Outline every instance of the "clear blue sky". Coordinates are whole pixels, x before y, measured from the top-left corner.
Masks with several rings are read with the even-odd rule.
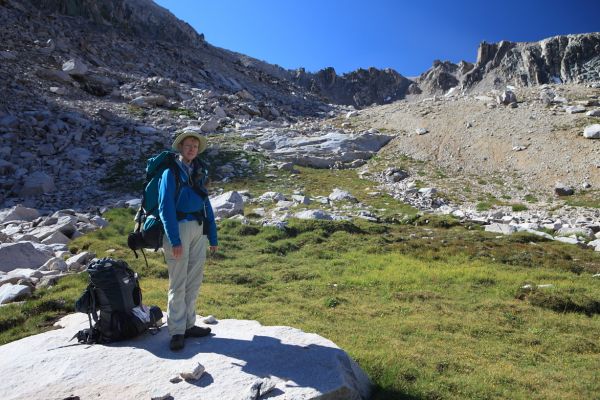
[[[475,62],[480,41],[495,42],[505,40],[525,42],[563,34],[596,32],[600,31],[600,0],[508,0],[498,1],[482,0],[452,1],[422,0],[410,2],[387,0],[154,0],[203,34],[210,44],[248,55],[288,69],[303,67],[312,72],[331,66],[340,74],[363,67],[392,68],[405,76],[416,76],[428,70],[435,59],[457,62],[461,60]]]

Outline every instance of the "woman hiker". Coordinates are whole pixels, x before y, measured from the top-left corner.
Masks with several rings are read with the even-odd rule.
[[[217,230],[213,212],[205,185],[207,172],[196,157],[207,148],[207,138],[191,131],[178,135],[172,145],[173,150],[180,152],[176,164],[178,175],[170,168],[165,169],[161,179],[159,191],[159,212],[166,234],[163,240],[163,248],[168,266],[169,282],[167,317],[168,330],[171,337],[170,350],[177,351],[184,347],[186,337],[202,337],[210,334],[210,328],[195,326],[196,316],[195,304],[202,282],[208,242],[211,254],[217,252]],[[177,178],[181,179],[179,185],[175,184]]]

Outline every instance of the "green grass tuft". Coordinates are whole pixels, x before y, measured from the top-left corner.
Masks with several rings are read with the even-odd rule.
[[[528,210],[528,207],[526,205],[522,204],[512,204],[512,206],[511,207],[513,212],[517,212],[524,211]]]
[[[476,204],[476,210],[481,212],[482,211],[487,211],[491,209],[493,205],[492,204],[492,203],[486,201],[482,201]]]

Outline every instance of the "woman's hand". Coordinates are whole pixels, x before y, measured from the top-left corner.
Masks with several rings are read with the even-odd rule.
[[[183,248],[182,245],[180,245],[172,247],[172,251],[173,257],[177,260],[179,260],[181,257],[183,252]]]
[[[218,248],[218,246],[209,246],[209,253],[211,256],[215,254],[217,252]]]

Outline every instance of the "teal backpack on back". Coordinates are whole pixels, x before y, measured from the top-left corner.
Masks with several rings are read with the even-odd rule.
[[[133,251],[137,259],[137,254],[136,250],[141,250],[144,257],[143,248],[150,248],[156,251],[162,246],[162,241],[164,234],[164,229],[159,214],[159,187],[163,172],[169,167],[175,175],[176,189],[176,197],[181,187],[181,182],[179,169],[176,163],[176,153],[169,151],[164,151],[148,160],[146,170],[146,179],[140,207],[135,217],[135,225],[134,232],[130,233],[128,237],[128,245]]]

